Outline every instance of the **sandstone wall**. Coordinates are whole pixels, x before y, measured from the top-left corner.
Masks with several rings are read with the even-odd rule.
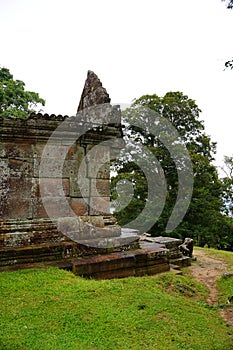
[[[14,246],[63,241],[67,239],[56,227],[51,218],[83,217],[82,222],[91,224],[100,228],[104,228],[107,221],[111,220],[109,204],[110,191],[109,186],[110,172],[109,168],[110,154],[110,146],[105,142],[110,139],[121,137],[120,112],[118,108],[113,108],[109,105],[104,107],[99,106],[98,113],[94,112],[80,114],[79,118],[69,118],[61,116],[34,114],[25,120],[6,118],[0,118],[0,199],[0,246]],[[115,113],[114,123],[108,124],[108,117]],[[105,141],[104,145],[100,145],[96,151],[90,153],[94,146]],[[49,139],[50,140],[48,156],[44,151]],[[66,154],[62,168],[62,175],[60,170],[61,159]],[[78,181],[79,171],[81,171],[82,182]],[[51,141],[51,136],[56,129],[58,131]],[[41,171],[41,161],[43,157],[43,171]],[[41,189],[43,190],[43,200],[42,202]],[[45,210],[48,205],[49,213]],[[107,119],[103,121],[103,114]],[[79,134],[82,129],[80,137],[76,138]],[[64,126],[59,131],[60,125]]]

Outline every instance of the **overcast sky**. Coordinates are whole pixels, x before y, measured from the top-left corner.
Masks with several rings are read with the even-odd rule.
[[[73,115],[76,111],[88,69],[95,71],[110,95],[113,103],[128,103],[144,94],[157,94],[162,97],[167,91],[181,91],[196,101],[202,111],[201,118],[205,121],[206,131],[218,145],[217,161],[219,165],[224,155],[232,155],[233,97],[233,71],[224,70],[224,62],[233,56],[232,32],[233,28],[233,10],[227,10],[225,4],[219,0],[82,0],[0,0],[0,22],[1,44],[0,65],[9,68],[15,79],[22,79],[26,84],[26,89],[37,92],[47,101],[43,112]]]

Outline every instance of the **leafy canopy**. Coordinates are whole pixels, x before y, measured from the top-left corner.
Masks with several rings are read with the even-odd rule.
[[[224,209],[226,214],[231,217],[233,218],[233,156],[225,156],[224,159],[224,165],[222,168],[223,171],[225,176],[224,176],[222,180],[223,184],[224,203],[225,203]]]
[[[233,0],[223,0],[221,1],[228,3],[226,4],[228,9],[232,9],[233,7]]]
[[[39,94],[35,92],[25,91],[25,83],[20,80],[14,80],[12,75],[8,69],[4,67],[0,67],[0,117],[4,117],[25,118],[32,112],[34,112],[36,107],[41,104],[43,107],[45,104],[45,100],[39,97]]]
[[[193,193],[188,210],[179,226],[168,235],[180,238],[190,237],[194,239],[196,243],[202,246],[206,244],[215,247],[221,246],[223,238],[228,240],[233,231],[233,226],[229,224],[222,212],[223,205],[222,184],[218,176],[217,169],[212,163],[216,149],[216,145],[205,132],[203,123],[199,118],[201,112],[195,101],[189,98],[181,92],[169,92],[162,97],[155,95],[145,95],[136,100],[124,113],[123,120],[126,126],[124,138],[132,140],[131,150],[128,154],[122,153],[114,169],[118,173],[112,180],[112,198],[115,203],[123,202],[121,210],[117,210],[115,215],[120,225],[125,225],[129,227],[132,222],[144,210],[145,206],[150,207],[143,220],[154,223],[149,232],[153,235],[167,235],[166,226],[178,198],[179,182],[178,170],[185,167],[185,160],[179,152],[179,141],[172,144],[172,148],[176,146],[176,153],[179,157],[180,163],[177,163],[171,153],[160,139],[149,132],[147,114],[143,112],[142,107],[157,112],[175,127],[181,138],[181,144],[185,145],[189,153],[193,169]],[[150,173],[153,178],[162,170],[164,174],[166,193],[165,204],[157,221],[154,214],[159,212],[160,206],[164,193],[155,188],[151,201],[148,197],[149,192],[146,173]],[[120,195],[116,185],[119,181],[135,191],[130,201],[128,191],[122,191],[126,198],[118,199]],[[160,169],[150,162],[146,165],[147,156],[144,150],[146,148],[159,161]],[[134,153],[141,152],[141,157],[146,162],[138,164]],[[137,143],[141,143],[143,147],[137,149]],[[137,122],[141,117],[141,123]],[[140,230],[140,223],[137,228]],[[139,123],[143,127],[138,127]],[[158,187],[163,187],[162,183]],[[153,124],[153,120],[149,123]]]
[[[233,9],[233,0],[223,0],[221,1],[226,2],[227,8],[228,9]],[[225,67],[228,68],[233,69],[233,59],[230,60],[225,62]]]

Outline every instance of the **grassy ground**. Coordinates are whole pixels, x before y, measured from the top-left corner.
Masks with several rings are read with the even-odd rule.
[[[216,284],[219,292],[219,303],[222,304],[226,303],[227,299],[231,296],[233,296],[233,252],[221,251],[216,250],[212,249],[205,249],[206,253],[219,259],[222,259],[227,263],[229,276],[227,276],[227,274],[222,276],[222,278],[218,279]]]
[[[207,248],[199,248],[198,246],[198,249],[203,249],[208,255],[213,256],[219,259],[223,259],[228,265],[229,270],[232,270],[233,273],[233,252],[218,250]]]
[[[145,277],[103,281],[87,280],[67,272],[56,269],[28,270],[0,274],[0,350],[95,350],[153,349],[166,350],[178,349],[197,350],[229,350],[233,348],[233,334],[231,329],[225,325],[218,312],[207,307],[204,301],[207,292],[205,288],[188,277],[176,276],[169,273],[163,274],[156,278]]]

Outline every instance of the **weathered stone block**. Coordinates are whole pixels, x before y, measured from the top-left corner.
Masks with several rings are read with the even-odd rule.
[[[8,167],[9,175],[12,177],[18,177],[16,178],[25,177],[32,177],[33,173],[33,164],[31,160],[29,159],[8,159]]]
[[[0,158],[4,158],[6,153],[5,151],[5,147],[3,143],[0,142]]]
[[[160,263],[158,262],[151,266],[138,267],[137,266],[135,275],[137,276],[152,275],[157,274],[163,272],[169,271],[170,268],[168,263],[166,262]]]
[[[44,197],[43,202],[41,198],[33,198],[31,201],[32,213],[32,217],[35,218],[45,218],[49,217],[54,218],[67,216],[71,216],[69,200],[64,197],[55,197],[53,198],[45,198]]]
[[[70,236],[73,232],[78,233],[81,229],[81,221],[79,217],[59,217],[56,222],[57,224],[58,231],[63,233],[66,236]]]
[[[109,179],[110,177],[110,163],[108,162],[104,164],[100,163],[101,164],[97,164],[96,162],[90,162],[86,165],[88,166],[87,175],[89,178],[100,179]]]
[[[68,197],[69,195],[70,183],[69,179],[64,178],[58,179],[60,178],[43,178],[39,179],[33,179],[33,191],[32,195],[36,197],[42,196],[49,197],[55,197],[64,196]]]
[[[102,163],[102,164],[110,161],[110,147],[108,146],[104,146],[98,145],[93,147],[92,145],[88,145],[87,148],[87,152],[86,157],[88,162],[94,162],[97,164]]]
[[[34,163],[33,176],[36,177],[47,177],[60,178],[64,177],[67,178],[77,176],[79,167],[77,160],[69,160],[61,158],[43,158],[42,162],[39,158],[34,158]]]
[[[7,220],[0,223],[0,242],[1,246],[6,247],[12,247],[23,246],[30,243],[30,245],[39,244],[57,243],[66,240],[66,237],[57,230],[56,224],[49,219],[42,218],[44,219],[35,219]],[[5,254],[2,251],[0,255]]]
[[[43,152],[42,154],[43,158],[51,158],[59,160],[60,159],[65,159],[69,149],[69,146],[57,144],[48,144],[48,142],[44,148],[43,147]]]
[[[64,163],[62,159],[44,158],[41,162],[41,158],[37,157],[39,158],[34,158],[34,163],[33,176],[37,178],[42,177],[46,177],[46,178],[50,177],[54,177],[54,178],[58,177],[62,177],[63,171],[63,165]]]
[[[2,146],[3,150],[2,157],[14,159],[23,159],[32,158],[33,156],[32,147],[34,146],[30,143],[19,143],[15,144],[11,143],[5,143],[3,147]]]
[[[15,198],[11,196],[7,197],[7,202],[1,202],[0,205],[1,219],[6,219],[10,217],[14,217],[16,219],[26,218],[30,218],[32,217],[32,213],[30,203],[28,199],[26,198]]]
[[[63,167],[62,177],[71,177],[69,178],[76,177],[78,175],[79,169],[79,162],[76,160],[67,160],[67,158],[64,162]]]
[[[70,160],[74,160],[78,161],[79,164],[85,156],[85,149],[82,147],[76,144],[75,145],[71,145],[68,150],[67,155],[67,159]]]
[[[14,199],[16,203],[18,199],[23,198],[27,199],[31,197],[31,194],[32,182],[30,178],[16,178],[12,177],[8,179],[8,184],[9,188],[8,197],[14,198]]]
[[[110,201],[109,197],[91,197],[90,200],[90,215],[109,215],[110,213]]]
[[[73,197],[89,197],[90,193],[90,181],[89,179],[85,177],[81,178],[75,177],[72,176],[70,179],[70,196]]]
[[[93,197],[109,197],[110,195],[110,185],[109,180],[99,179],[92,179],[91,182],[91,191],[90,196]]]
[[[5,179],[5,182],[1,181],[1,186],[4,185],[1,189],[1,194],[0,209],[1,217],[4,218],[12,217],[17,218],[27,217],[31,217],[30,205],[31,191],[31,179],[27,178],[17,178],[12,177]],[[5,193],[4,191],[5,188]]]
[[[71,208],[75,214],[75,215],[79,216],[88,215],[89,206],[88,203],[88,198],[71,198],[70,204],[71,206]]]
[[[92,216],[88,215],[90,216],[80,216],[81,221],[89,223],[96,227],[103,228],[104,228],[105,224],[103,216]]]
[[[45,145],[45,143],[39,142],[35,143],[37,144],[32,145],[33,158],[41,158]]]

